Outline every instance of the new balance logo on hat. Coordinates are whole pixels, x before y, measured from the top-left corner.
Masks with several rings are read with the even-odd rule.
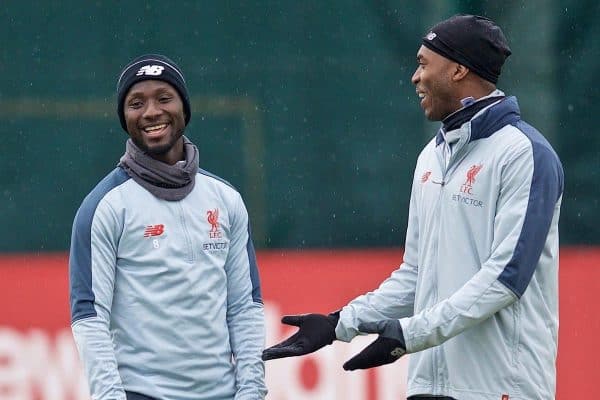
[[[426,35],[426,39],[428,40],[432,40],[437,36],[436,33],[432,32],[430,32]]]
[[[165,67],[158,65],[146,65],[142,67],[137,71],[136,76],[147,75],[152,76],[156,76],[161,75]]]

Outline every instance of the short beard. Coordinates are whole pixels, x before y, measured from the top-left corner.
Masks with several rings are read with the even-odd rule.
[[[139,141],[132,138],[135,145],[145,153],[151,156],[160,156],[164,155],[170,151],[175,144],[183,136],[184,130],[183,128],[179,133],[174,136],[167,144],[159,146],[155,146],[151,148],[146,145],[143,141]]]

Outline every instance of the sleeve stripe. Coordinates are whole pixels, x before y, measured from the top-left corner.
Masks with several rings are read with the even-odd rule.
[[[128,175],[120,168],[117,168],[100,182],[96,187],[84,200],[75,217],[73,225],[69,261],[70,299],[71,317],[71,324],[84,318],[97,316],[94,304],[95,298],[92,288],[91,230],[94,215],[97,207],[103,197],[111,190],[129,179]]]
[[[248,255],[250,272],[250,276],[252,285],[252,297],[254,302],[259,303],[263,303],[261,292],[260,281],[259,277],[258,268],[255,251],[251,237],[250,226],[248,226],[248,241],[246,246]]]
[[[514,125],[528,137],[532,144],[534,166],[529,198],[522,229],[512,257],[500,275],[498,279],[519,297],[523,295],[534,273],[546,241],[547,237],[554,214],[555,205],[562,195],[564,182],[563,171],[561,163],[549,144],[540,133],[526,123],[519,121]]]

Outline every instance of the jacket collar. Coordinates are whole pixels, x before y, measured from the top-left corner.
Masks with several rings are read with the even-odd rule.
[[[474,116],[471,120],[466,122],[463,126],[459,128],[461,131],[470,133],[469,142],[480,139],[489,137],[495,132],[505,126],[513,123],[520,119],[520,109],[516,97],[510,96],[482,110]],[[436,146],[444,142],[444,134],[443,129],[440,129],[436,137]],[[470,125],[469,129],[465,125]]]

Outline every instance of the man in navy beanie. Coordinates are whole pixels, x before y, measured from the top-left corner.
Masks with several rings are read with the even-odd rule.
[[[185,78],[180,68],[170,58],[155,54],[147,54],[134,59],[124,67],[117,80],[117,112],[120,124],[130,137],[118,166],[103,179],[83,201],[74,219],[69,262],[72,331],[84,366],[92,398],[96,400],[252,400],[265,398],[264,365],[260,355],[264,345],[264,313],[255,253],[250,234],[248,214],[240,194],[227,182],[199,168],[199,149],[183,134],[192,116]]]
[[[442,122],[438,132],[419,155],[413,178],[404,256],[401,266],[374,291],[358,297],[339,310],[328,315],[310,314],[283,317],[282,322],[300,327],[294,335],[262,352],[264,360],[307,354],[338,340],[348,342],[361,333],[378,334],[378,338],[342,366],[346,370],[366,369],[394,362],[405,354],[409,354],[408,399],[503,400],[552,400],[555,396],[558,319],[558,222],[564,184],[561,163],[548,141],[534,128],[522,120],[516,98],[507,96],[496,87],[505,60],[511,53],[502,30],[490,19],[472,15],[456,15],[434,26],[427,32],[417,53],[418,66],[412,77],[424,114],[429,120]]]

